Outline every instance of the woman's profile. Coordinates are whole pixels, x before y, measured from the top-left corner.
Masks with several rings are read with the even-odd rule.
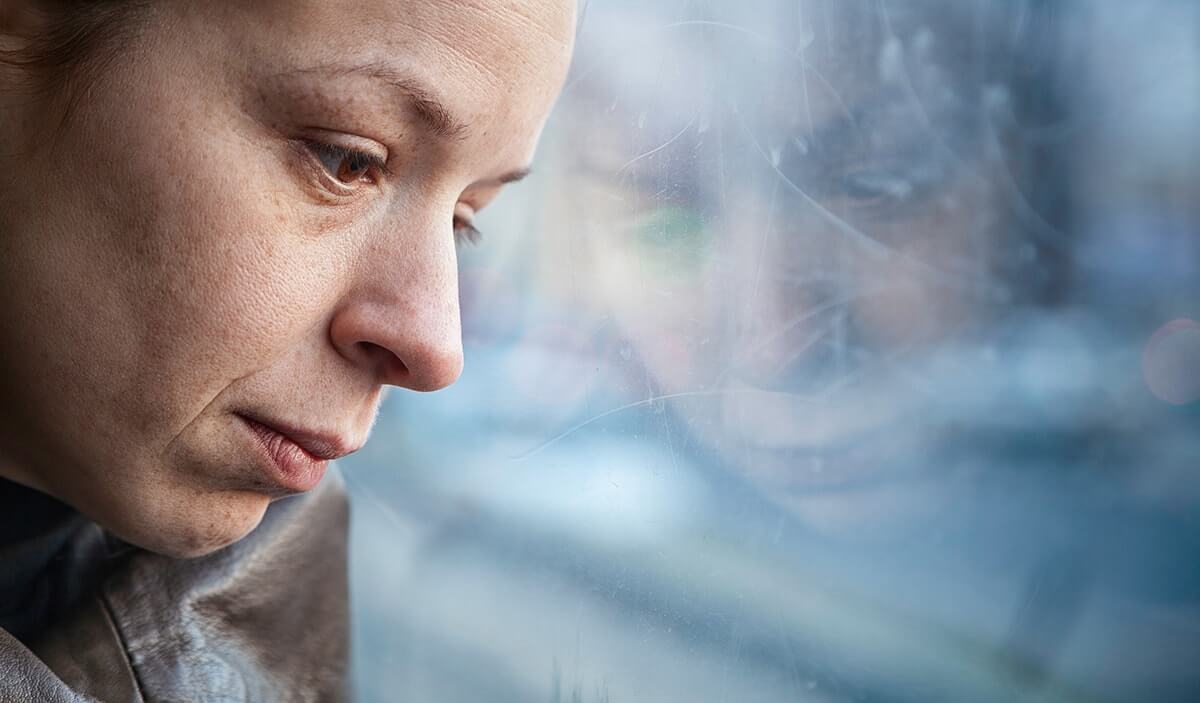
[[[6,0],[0,5],[0,428],[0,681],[6,700],[332,700],[346,695],[345,512],[336,474],[322,480],[329,463],[366,442],[384,387],[431,391],[454,382],[462,366],[455,260],[455,241],[480,236],[471,221],[508,184],[527,174],[537,137],[563,81],[571,50],[575,8],[569,0],[468,3],[416,0],[350,3]]]

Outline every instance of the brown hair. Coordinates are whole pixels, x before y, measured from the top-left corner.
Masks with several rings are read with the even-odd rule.
[[[149,0],[42,0],[36,9],[27,10],[35,15],[38,34],[28,37],[26,45],[14,50],[0,50],[0,65],[21,69],[22,83],[17,87],[38,96],[49,98],[62,111],[60,125],[69,119],[80,94],[92,86],[105,67],[139,32]]]

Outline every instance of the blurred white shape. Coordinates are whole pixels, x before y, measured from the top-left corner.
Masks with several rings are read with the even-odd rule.
[[[1016,360],[1016,378],[1029,397],[1040,399],[1048,409],[1060,403],[1068,403],[1077,394],[1085,393],[1096,386],[1099,374],[1095,350],[1083,330],[1089,321],[1073,319],[1069,316],[1033,318],[1025,334],[1027,342]]]
[[[691,522],[691,517],[698,502],[697,488],[689,472],[675,468],[676,461],[660,442],[614,441],[595,438],[584,445],[569,443],[539,454],[527,461],[505,470],[502,481],[492,474],[478,484],[477,500],[495,514],[517,522],[541,527],[561,534],[565,530],[575,533],[580,542],[617,544],[627,548],[638,544],[672,542]]]

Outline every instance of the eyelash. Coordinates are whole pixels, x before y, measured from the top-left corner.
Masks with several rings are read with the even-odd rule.
[[[317,165],[333,178],[337,178],[337,173],[331,173],[319,157],[324,156],[336,161],[351,160],[362,164],[387,178],[391,173],[385,161],[374,154],[334,144],[312,140],[305,140],[305,146],[317,161]],[[452,220],[453,233],[456,245],[460,246],[477,244],[483,239],[483,233],[469,220],[455,215]]]
[[[385,161],[374,154],[346,147],[341,145],[312,140],[305,140],[304,145],[318,162],[319,166],[336,179],[336,173],[330,173],[324,162],[322,162],[322,157],[329,157],[332,161],[339,162],[346,160],[356,161],[385,176],[391,176],[390,172]]]
[[[456,246],[476,245],[483,239],[483,233],[472,223],[462,218],[455,217],[453,221],[453,228]]]

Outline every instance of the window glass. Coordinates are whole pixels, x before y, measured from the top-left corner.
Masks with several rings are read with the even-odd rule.
[[[630,701],[1186,701],[1200,691],[1200,75],[1200,5],[1185,0],[1112,3],[1035,0],[743,0],[739,2],[596,0],[583,7],[575,64],[529,179],[481,217],[482,242],[460,252],[466,370],[457,386],[434,395],[392,394],[366,451],[343,464],[355,506],[353,568],[356,686],[361,700],[623,703]]]

